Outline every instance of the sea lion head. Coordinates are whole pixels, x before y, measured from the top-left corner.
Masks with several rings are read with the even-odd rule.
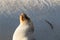
[[[26,22],[30,21],[30,19],[25,13],[21,13],[20,16],[20,23]]]

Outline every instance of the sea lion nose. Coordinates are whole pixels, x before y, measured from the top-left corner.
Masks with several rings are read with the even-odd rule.
[[[22,13],[19,15],[22,16],[26,14]]]

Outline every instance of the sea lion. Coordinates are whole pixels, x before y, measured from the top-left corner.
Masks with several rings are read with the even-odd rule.
[[[25,13],[21,13],[19,18],[20,22],[19,26],[17,27],[13,35],[13,39],[11,40],[33,40],[34,39],[33,36],[34,30],[34,26],[31,20]]]

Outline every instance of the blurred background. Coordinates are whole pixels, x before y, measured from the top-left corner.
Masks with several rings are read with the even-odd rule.
[[[19,22],[19,16],[21,12],[24,12],[25,13],[30,17],[34,24],[35,30],[35,36],[37,40],[60,40],[60,0],[0,0],[0,40],[12,40],[12,38],[14,31],[16,28],[17,26],[18,28]],[[51,26],[44,20],[48,20],[53,26],[53,29],[51,29]]]

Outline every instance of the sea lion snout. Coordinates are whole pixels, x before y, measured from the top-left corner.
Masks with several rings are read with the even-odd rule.
[[[27,21],[31,19],[24,13],[21,13],[20,16],[20,21],[24,21],[27,20]]]

